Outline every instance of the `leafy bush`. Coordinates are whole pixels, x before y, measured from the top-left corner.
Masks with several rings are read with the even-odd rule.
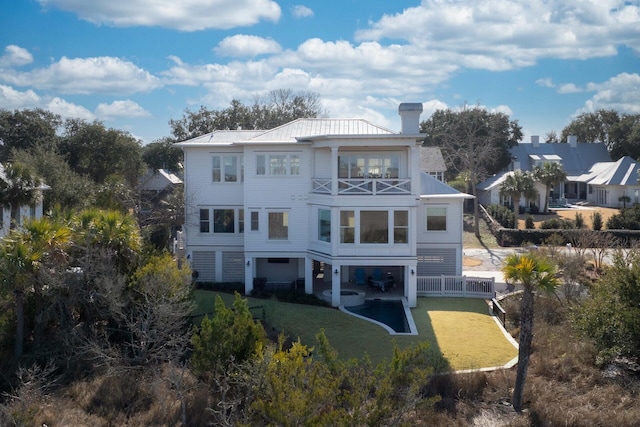
[[[544,221],[540,224],[540,229],[571,229],[575,228],[575,222],[570,220],[559,218],[553,218],[548,220]]]
[[[514,214],[512,210],[505,206],[492,204],[487,206],[487,211],[491,217],[499,223],[506,228],[515,228],[515,218]]]
[[[525,220],[525,228],[528,229],[535,229],[535,225],[533,217],[531,215],[527,215],[526,219]]]
[[[577,212],[575,215],[575,227],[579,229],[583,228],[584,226],[584,219],[582,213]]]
[[[607,221],[606,225],[608,229],[617,229],[640,230],[640,205],[634,205],[633,207],[625,209],[621,209],[619,213],[610,217]]]
[[[192,338],[193,352],[191,360],[194,373],[201,375],[220,367],[224,367],[233,362],[240,362],[250,359],[267,343],[266,334],[262,325],[254,320],[246,299],[244,300],[237,292],[232,308],[227,308],[220,296],[216,296],[214,317],[210,319],[206,316]]]
[[[596,211],[591,215],[592,229],[595,231],[599,231],[602,229],[603,221],[602,216],[600,212]]]

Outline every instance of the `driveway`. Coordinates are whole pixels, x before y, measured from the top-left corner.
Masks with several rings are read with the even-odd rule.
[[[502,293],[507,293],[507,287],[501,269],[507,256],[514,253],[523,252],[523,248],[510,248],[488,249],[480,248],[482,249],[463,249],[463,275],[471,277],[480,277],[485,278],[492,277],[495,279],[496,291]]]

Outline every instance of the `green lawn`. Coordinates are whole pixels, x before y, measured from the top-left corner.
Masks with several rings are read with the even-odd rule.
[[[370,322],[359,319],[332,308],[283,303],[272,300],[248,298],[250,307],[262,306],[268,323],[289,336],[309,346],[316,345],[315,335],[323,328],[331,344],[343,359],[360,358],[368,354],[374,364],[391,357],[395,343],[402,348],[425,340],[430,342],[433,349],[445,355],[450,369],[457,370],[501,366],[517,356],[517,351],[506,339],[489,314],[486,303],[479,299],[445,298],[419,298],[417,307],[412,312],[419,336],[392,336],[384,329]],[[197,313],[212,312],[215,292],[196,290]],[[233,301],[233,295],[221,293],[226,305],[230,306]],[[259,317],[262,313],[262,308],[253,312]]]

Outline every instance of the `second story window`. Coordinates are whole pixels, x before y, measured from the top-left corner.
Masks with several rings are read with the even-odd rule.
[[[426,207],[426,214],[427,215],[426,222],[426,227],[427,231],[447,231],[447,219],[446,217],[447,211],[446,207]]]
[[[276,153],[269,154],[258,154],[256,157],[256,175],[273,176],[298,176],[300,173],[300,157],[298,154]]]
[[[200,232],[203,233],[209,233],[210,231],[210,226],[209,209],[200,209],[199,213],[200,227]]]
[[[251,231],[259,231],[259,212],[257,211],[251,211],[250,216],[251,214]]]
[[[318,209],[318,240],[327,242],[331,242],[331,211],[326,209]]]
[[[230,154],[228,155],[214,155],[212,158],[212,181],[215,183],[228,183],[243,182],[243,156],[238,154]]]

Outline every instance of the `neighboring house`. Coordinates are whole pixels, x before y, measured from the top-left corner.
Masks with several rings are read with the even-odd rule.
[[[38,202],[34,205],[20,206],[17,220],[19,226],[24,219],[40,219],[43,215],[43,202],[42,197],[38,197]],[[1,238],[8,234],[10,230],[11,218],[11,211],[9,207],[0,205],[0,238]],[[6,177],[4,170],[4,166],[0,163],[0,175],[4,180]],[[50,187],[44,184],[37,188],[41,192],[50,189]]]
[[[447,169],[440,147],[421,147],[420,154],[420,166],[421,170],[436,178],[440,181],[445,182],[445,173]]]
[[[581,176],[580,180],[588,183],[587,201],[600,206],[617,208],[637,203],[640,203],[640,184],[639,180],[640,164],[631,157],[625,156],[615,162],[602,162],[594,164],[587,173]],[[628,201],[624,202],[620,199],[628,196]]]
[[[261,131],[218,131],[178,143],[184,149],[185,221],[186,256],[198,281],[244,281],[246,294],[265,280],[273,285],[289,286],[292,282],[304,287],[305,293],[314,293],[314,278],[319,277],[320,265],[324,266],[324,282],[331,285],[333,306],[340,305],[340,289],[356,283],[356,270],[370,275],[377,269],[393,276],[410,306],[416,306],[418,276],[460,275],[462,271],[463,200],[472,196],[460,193],[420,170],[421,146],[424,135],[419,133],[419,120],[423,104],[405,103],[398,108],[402,121],[401,134],[359,119],[298,119],[271,130]]]
[[[163,169],[149,170],[139,181],[137,189],[139,196],[140,212],[143,214],[150,212],[156,204],[167,194],[171,192],[178,186],[182,186],[182,179],[173,173]]]
[[[540,166],[548,162],[555,162],[560,164],[567,175],[566,181],[557,185],[550,193],[551,207],[555,203],[566,203],[593,202],[590,191],[588,173],[594,165],[600,162],[611,162],[611,158],[607,149],[603,143],[578,143],[576,136],[569,136],[567,143],[545,143],[539,144],[539,136],[531,136],[531,143],[522,143],[510,149],[512,161],[508,170],[496,175],[477,185],[479,203],[486,204],[509,204],[511,200],[505,200],[500,194],[500,186],[507,176],[515,170],[532,172],[535,166]],[[536,182],[536,188],[539,194],[537,200],[529,201],[522,199],[520,204],[527,207],[527,203],[542,208],[544,204],[545,187],[541,184]]]

